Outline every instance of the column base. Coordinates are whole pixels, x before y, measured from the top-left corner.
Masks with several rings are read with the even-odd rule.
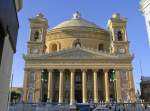
[[[70,105],[70,107],[71,111],[75,111],[74,110],[76,111],[76,107],[77,108],[75,104],[74,105]]]
[[[63,105],[63,103],[58,103],[58,105]]]
[[[94,100],[94,103],[97,104],[98,102],[98,100]]]
[[[105,103],[110,103],[110,101],[108,100],[106,100]]]
[[[48,99],[47,102],[47,103],[51,104],[52,103],[52,99]]]

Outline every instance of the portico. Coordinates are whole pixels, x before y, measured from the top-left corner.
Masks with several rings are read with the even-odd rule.
[[[120,63],[114,63],[119,60],[113,60],[113,56],[106,57],[104,54],[98,55],[100,56],[96,58],[91,61],[88,57],[92,58],[91,57],[93,53],[88,53],[87,57],[87,53],[87,49],[77,48],[74,49],[74,51],[79,52],[80,50],[80,54],[81,54],[85,56],[78,55],[76,55],[76,57],[80,56],[81,59],[79,60],[75,58],[69,57],[70,55],[69,51],[58,52],[60,57],[59,58],[57,54],[57,60],[54,58],[46,62],[46,58],[49,59],[50,54],[45,57],[45,58],[41,56],[37,57],[38,56],[31,57],[39,61],[41,61],[37,63],[32,61],[32,65],[29,61],[30,61],[30,57],[25,57],[29,64],[27,64],[26,68],[28,71],[28,73],[34,72],[36,80],[34,81],[39,81],[39,83],[35,82],[38,84],[42,87],[41,78],[36,78],[36,76],[44,77],[41,75],[47,75],[47,82],[43,85],[47,85],[47,93],[45,93],[47,97],[47,101],[50,102],[67,103],[71,105],[72,105],[79,102],[80,103],[87,103],[91,101],[95,103],[102,101],[106,102],[110,102],[110,98],[111,99],[118,101],[122,100],[121,91],[121,85],[120,81],[121,71],[125,71],[125,74],[130,72],[128,71],[129,67],[131,70],[131,65],[124,65],[125,60],[120,60]],[[39,101],[43,100],[42,99],[42,91],[35,88],[35,94],[40,92]],[[113,75],[113,71],[115,75],[115,76],[114,80],[111,80]],[[65,57],[61,57],[61,53],[65,54]],[[42,70],[46,70],[46,73],[42,73]],[[43,67],[42,64],[46,64]],[[131,76],[127,76],[128,79]],[[47,62],[50,61],[52,62]],[[106,62],[101,62],[104,61]],[[41,73],[38,72],[40,71]],[[111,89],[111,94],[110,92]]]

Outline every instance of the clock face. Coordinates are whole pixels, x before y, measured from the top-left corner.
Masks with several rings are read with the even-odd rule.
[[[33,51],[33,54],[36,54],[40,51],[37,49],[33,49],[32,53]]]
[[[119,53],[124,54],[126,50],[124,50],[126,49],[122,47],[120,48],[119,49]]]

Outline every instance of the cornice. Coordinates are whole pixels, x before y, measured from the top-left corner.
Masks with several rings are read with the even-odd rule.
[[[108,31],[104,29],[99,28],[87,27],[76,27],[74,26],[72,27],[59,28],[55,29],[51,30],[52,29],[47,30],[48,34],[52,34],[60,32],[77,32],[75,31],[82,32],[90,32],[88,31],[95,33],[93,32],[103,33],[107,33]]]
[[[133,66],[130,64],[120,64],[122,63],[118,64],[114,63],[110,64],[105,64],[107,63],[103,64],[101,63],[97,64],[93,63],[94,64],[90,63],[92,64],[75,64],[71,63],[73,64],[27,64],[25,65],[25,69],[35,69],[33,70],[40,69],[115,69],[119,70],[120,68],[120,70],[124,69],[126,70],[131,67]]]

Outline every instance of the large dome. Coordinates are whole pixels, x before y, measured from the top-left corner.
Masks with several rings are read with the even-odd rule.
[[[82,18],[81,17],[80,13],[78,12],[77,12],[73,14],[73,18],[69,20],[63,22],[56,26],[57,27],[51,28],[54,29],[62,28],[71,27],[87,27],[96,28],[100,28],[100,27],[93,23]]]

